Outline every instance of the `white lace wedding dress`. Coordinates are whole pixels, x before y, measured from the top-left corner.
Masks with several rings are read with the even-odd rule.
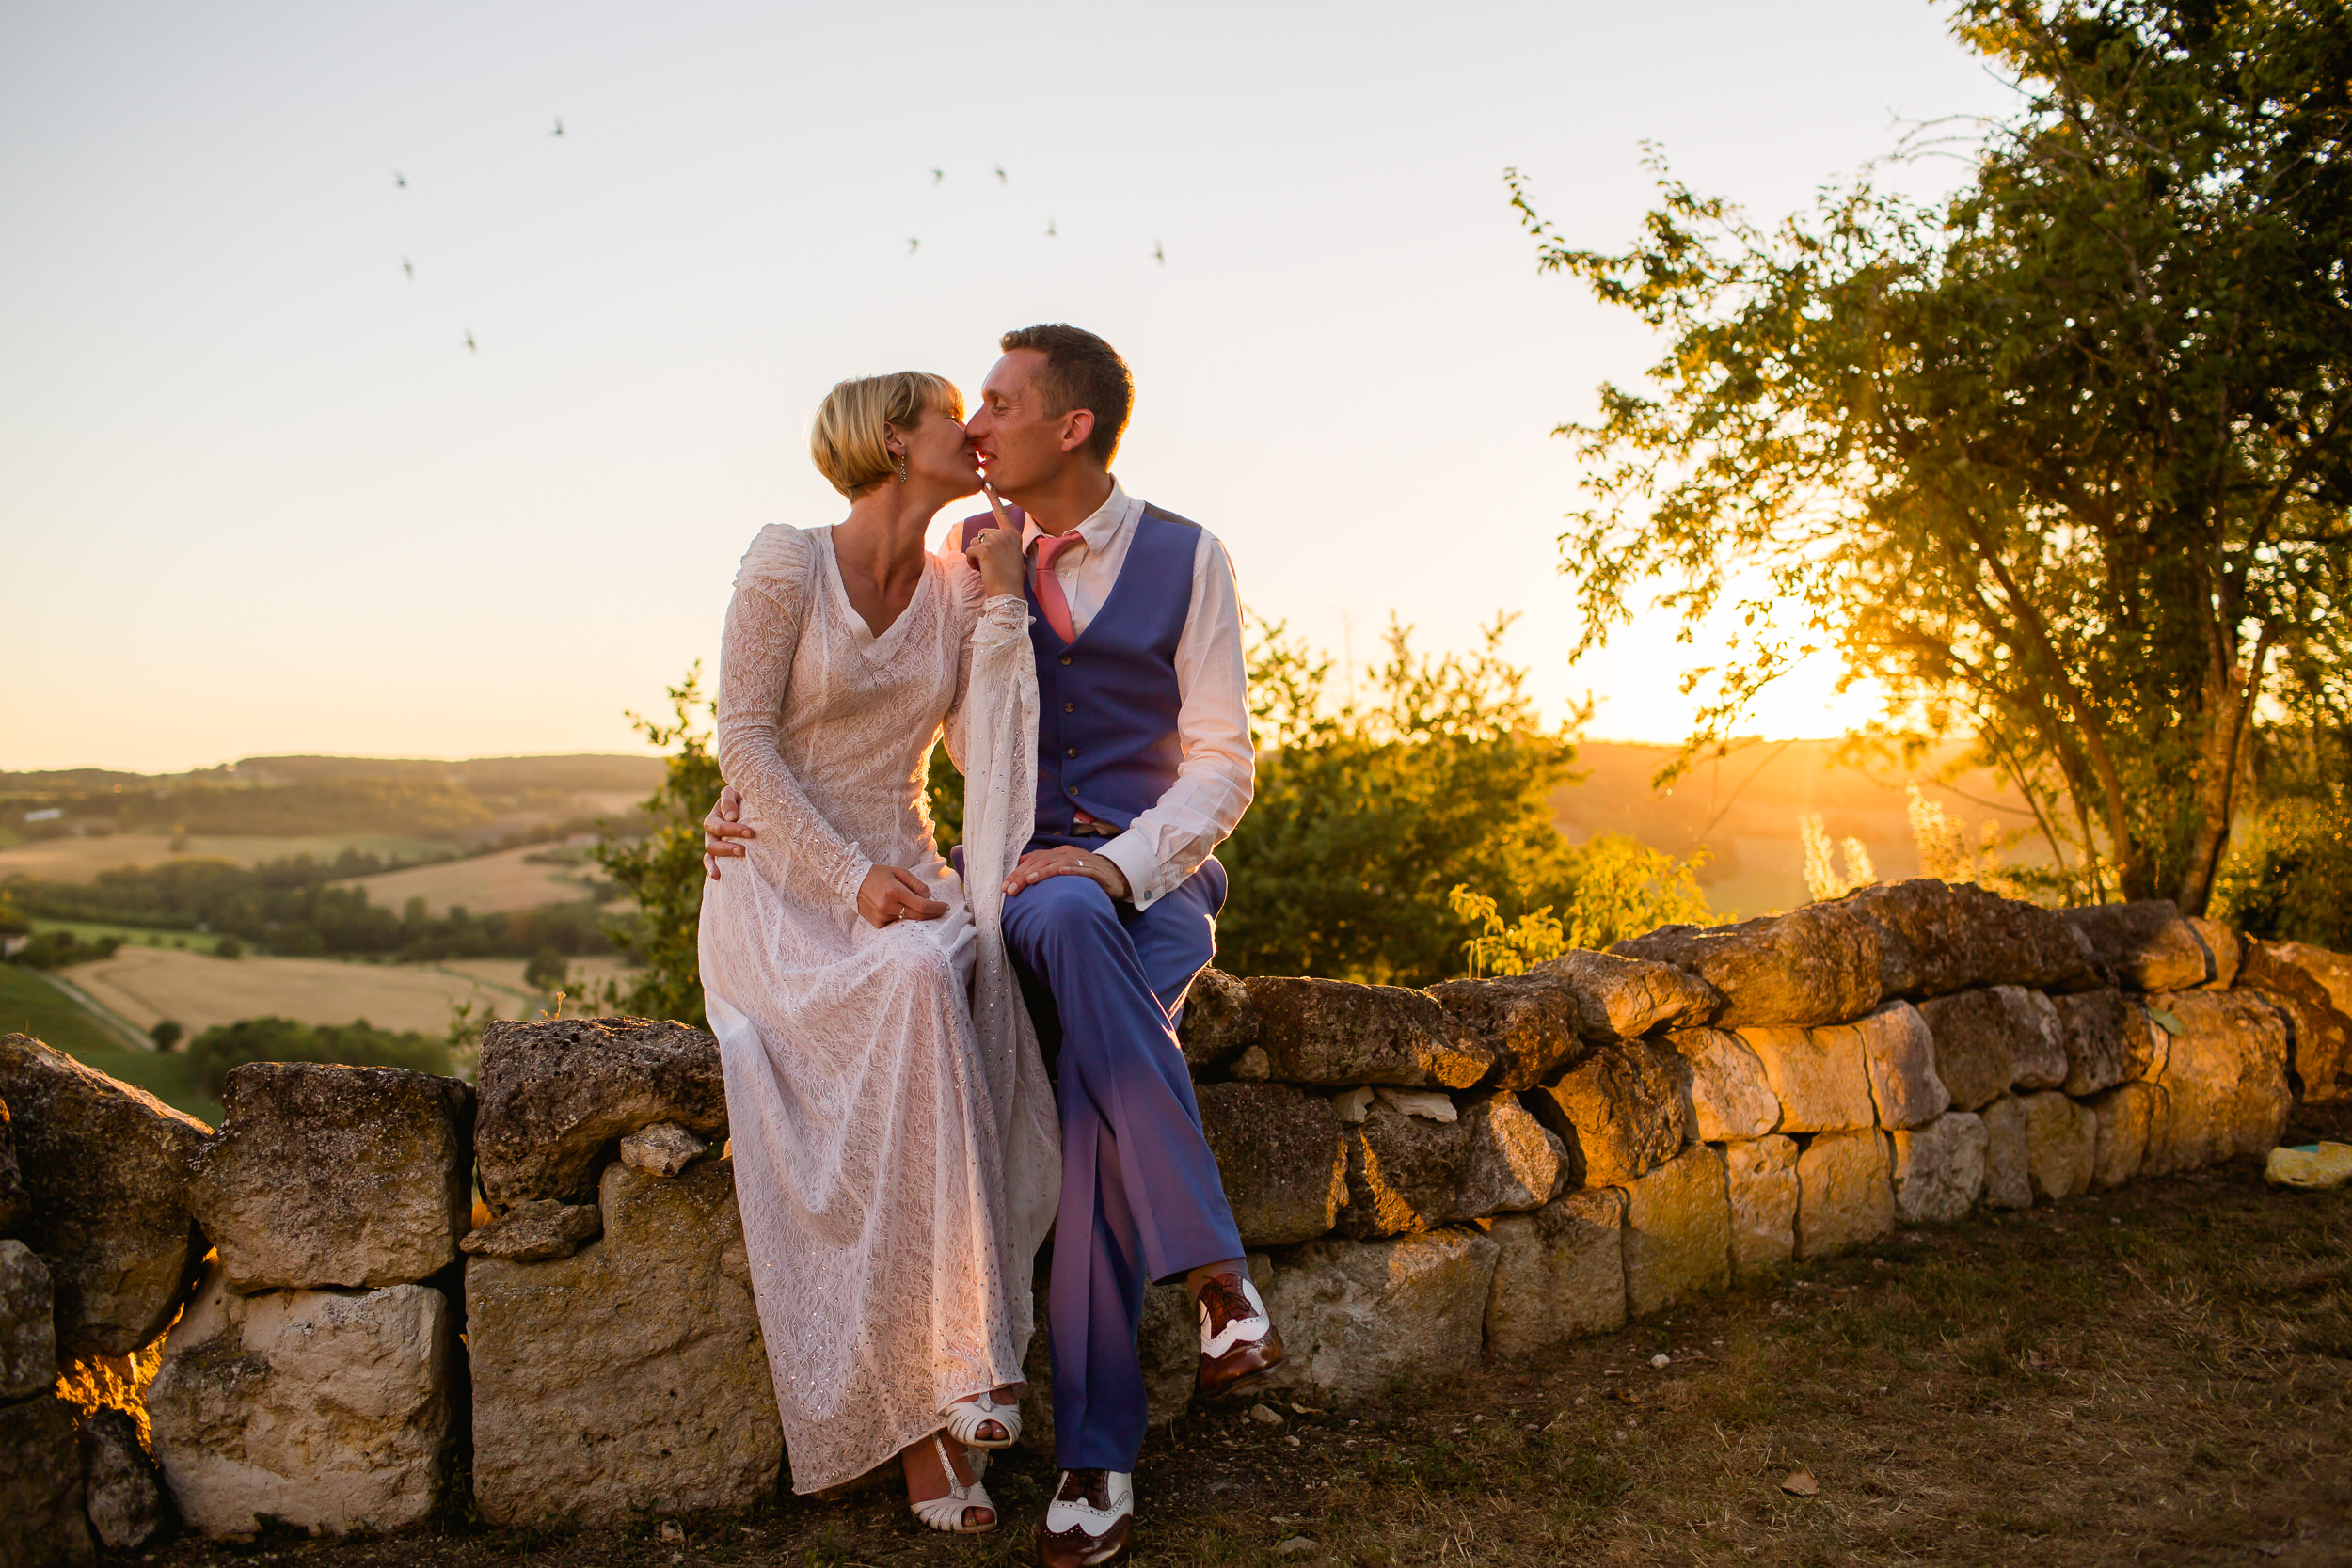
[[[758,1309],[796,1491],[813,1492],[856,1478],[939,1428],[948,1402],[1017,1379],[1033,1326],[1030,1262],[1053,1217],[1058,1188],[1058,1133],[1053,1099],[997,926],[1002,879],[1031,832],[1037,695],[1023,599],[982,599],[979,579],[961,556],[929,557],[914,600],[878,639],[847,599],[827,529],[767,528],[743,558],[723,635],[718,699],[717,754],[758,835],[704,893],[699,950],[706,1006],[723,1054],[737,1186]],[[942,732],[966,773],[966,886],[936,852],[923,791],[926,758]],[[910,867],[950,910],[944,918],[872,927],[854,910],[860,881],[874,863]]]

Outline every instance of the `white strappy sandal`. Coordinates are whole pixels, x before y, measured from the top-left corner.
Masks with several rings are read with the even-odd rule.
[[[982,1449],[1008,1449],[1017,1443],[1023,1429],[1017,1402],[1001,1404],[993,1401],[993,1390],[985,1390],[972,1399],[953,1402],[942,1413],[947,1433],[968,1448]],[[993,1440],[979,1435],[980,1428],[987,1422],[995,1421],[1007,1435]]]
[[[921,1500],[910,1499],[910,1510],[918,1520],[930,1528],[946,1533],[966,1534],[984,1534],[996,1528],[1002,1516],[977,1475],[984,1466],[984,1457],[975,1465],[976,1478],[971,1483],[959,1483],[955,1467],[940,1437],[934,1434],[931,1440],[951,1490],[944,1497]],[[986,1525],[967,1524],[966,1514],[975,1508],[987,1510],[992,1517]]]

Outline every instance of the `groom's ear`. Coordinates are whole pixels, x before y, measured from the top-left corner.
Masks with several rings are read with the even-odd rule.
[[[1073,409],[1064,416],[1059,444],[1060,450],[1067,453],[1083,449],[1092,436],[1096,418],[1090,409]]]

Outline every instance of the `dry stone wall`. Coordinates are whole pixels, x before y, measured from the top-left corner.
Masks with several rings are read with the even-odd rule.
[[[2352,1094],[2352,960],[2297,944],[2254,942],[2156,903],[2056,911],[1919,880],[1723,928],[1673,927],[1514,977],[1409,990],[1304,978],[1200,976],[1180,1037],[1252,1267],[1293,1353],[1278,1381],[1327,1401],[1367,1398],[1611,1329],[1692,1296],[1984,1206],[2021,1208],[2269,1148],[2296,1099]],[[780,1486],[784,1451],[739,1229],[716,1044],[677,1023],[612,1019],[495,1024],[485,1038],[479,1098],[464,1085],[395,1070],[255,1063],[232,1072],[217,1133],[19,1036],[1,1041],[0,1304],[0,1563],[75,1561],[151,1535],[167,1510],[208,1535],[249,1535],[269,1519],[330,1532],[397,1528],[446,1508],[464,1449],[480,1515],[501,1525],[753,1505]],[[1191,1398],[1192,1316],[1179,1288],[1152,1291],[1142,1340],[1155,1417]],[[1052,1441],[1042,1340],[1032,1352],[1027,1442]]]

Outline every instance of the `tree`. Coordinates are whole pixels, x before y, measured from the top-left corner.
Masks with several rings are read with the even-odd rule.
[[[551,946],[539,948],[526,963],[523,974],[524,982],[535,991],[551,992],[564,984],[568,974],[568,965],[564,956]]]
[[[150,1028],[149,1035],[158,1052],[170,1053],[184,1037],[184,1029],[178,1022],[167,1019],[158,1022]]]
[[[608,981],[604,1005],[631,1015],[676,1020],[707,1027],[698,968],[699,917],[704,880],[702,822],[723,785],[717,760],[709,749],[710,730],[697,725],[696,709],[709,707],[701,691],[701,667],[697,660],[679,684],[667,689],[672,714],[667,722],[628,712],[631,724],[656,749],[673,748],[661,784],[640,808],[653,827],[642,839],[605,838],[595,857],[632,905],[628,915],[606,923],[612,944],[640,961],[626,988]]]
[[[1594,467],[1589,505],[1570,514],[1562,554],[1586,623],[1579,655],[1603,642],[1655,578],[1654,601],[1692,623],[1725,606],[1748,621],[1728,662],[1687,677],[1707,694],[1692,748],[1721,742],[1757,691],[1804,652],[1836,645],[1851,678],[1876,677],[1891,694],[1885,732],[1909,743],[1963,730],[2023,790],[2077,895],[2171,896],[2192,913],[2207,909],[2243,794],[2261,702],[2302,695],[2277,666],[2341,668],[2352,477],[2352,183],[2343,153],[2352,117],[2352,21],[2333,0],[1963,0],[1957,32],[2022,85],[2020,113],[1987,131],[1967,185],[1943,204],[1914,205],[1858,183],[1768,232],[1666,176],[1643,239],[1617,255],[1570,248],[1540,216],[1516,171],[1508,179],[1544,268],[1569,274],[1671,338],[1647,392],[1604,386],[1597,420],[1560,427]],[[1768,630],[1777,602],[1802,607],[1802,627]]]

